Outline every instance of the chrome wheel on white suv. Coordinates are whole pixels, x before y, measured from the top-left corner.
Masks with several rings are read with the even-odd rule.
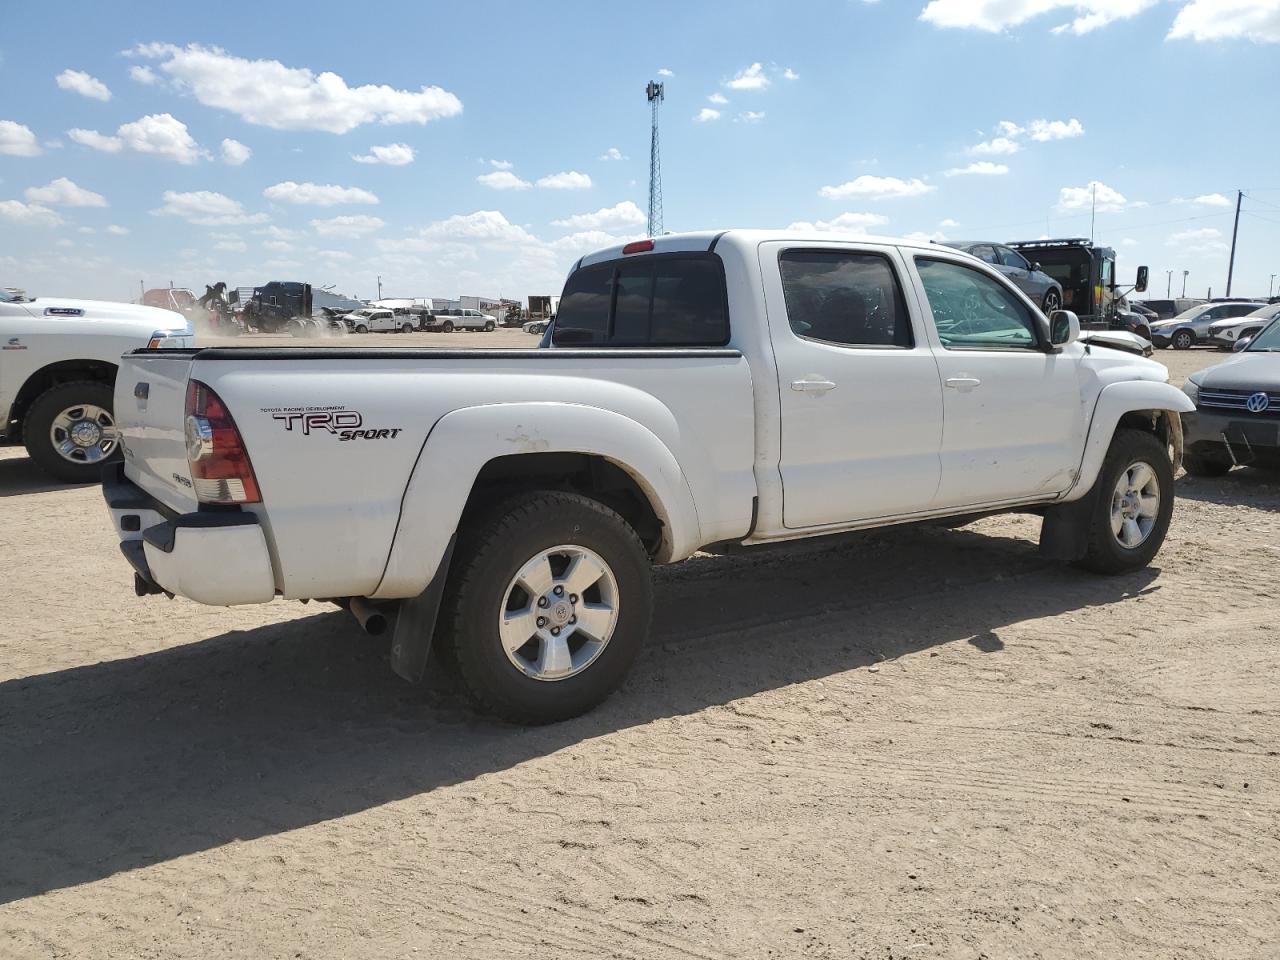
[[[1128,549],[1134,549],[1142,545],[1151,534],[1159,518],[1161,502],[1161,489],[1154,470],[1147,462],[1137,461],[1121,473],[1113,491],[1111,501],[1111,523],[1112,531],[1120,545]]]

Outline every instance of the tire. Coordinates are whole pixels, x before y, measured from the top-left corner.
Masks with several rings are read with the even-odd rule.
[[[446,320],[442,325],[441,329],[446,333],[452,333],[455,329],[454,325],[452,321]]]
[[[1060,309],[1062,304],[1061,295],[1057,290],[1052,289],[1045,293],[1042,303],[1043,313],[1048,316],[1054,311]]]
[[[49,388],[33,402],[25,418],[23,433],[28,454],[41,470],[57,480],[68,483],[95,483],[100,481],[103,465],[119,458],[120,451],[113,413],[113,387],[97,381],[74,381]],[[92,428],[86,424],[91,420],[98,430],[99,442],[95,444],[79,443],[92,439]]]
[[[1191,476],[1208,478],[1225,476],[1229,472],[1232,466],[1229,462],[1201,455],[1189,453],[1184,453],[1183,464],[1186,471]]]
[[[1171,346],[1176,350],[1187,350],[1194,346],[1196,340],[1196,336],[1192,331],[1183,329],[1176,332],[1171,339]]]
[[[409,323],[405,323],[400,327],[400,332],[404,334],[408,334],[414,332],[413,325]]]
[[[495,329],[495,323],[492,321],[486,321],[484,328],[484,332],[493,332]]]
[[[368,325],[360,324],[355,327],[355,332],[359,334],[367,334],[369,331]]]
[[[464,686],[481,709],[518,724],[543,724],[578,716],[603,701],[622,681],[644,642],[651,620],[652,592],[649,557],[634,530],[615,511],[588,497],[561,491],[536,491],[507,500],[462,529],[441,611],[442,635],[436,634],[444,660],[453,664]],[[523,571],[538,570],[537,558],[550,552],[554,561],[564,561],[576,550],[586,569],[604,571],[583,589],[582,596],[566,591],[556,599],[553,588],[526,589],[520,578]],[[605,642],[589,639],[588,626],[568,627],[589,604]],[[526,608],[528,619],[514,618],[505,643],[501,625],[507,610]],[[558,645],[544,624],[558,620],[566,624]],[[576,585],[570,576],[558,583],[545,577],[531,578],[559,589]],[[506,647],[518,643],[525,630],[535,630],[524,645],[509,654]],[[555,601],[540,609],[535,592]],[[544,570],[555,575],[558,566],[553,561]],[[559,649],[565,659],[557,661],[552,652]],[[540,622],[539,609],[548,611]]]
[[[1089,512],[1086,555],[1080,562],[1081,566],[1096,573],[1111,575],[1132,572],[1146,567],[1158,552],[1165,538],[1171,520],[1174,501],[1174,480],[1172,466],[1165,443],[1153,434],[1138,430],[1122,428],[1114,436],[1095,485],[1093,507]],[[1121,537],[1131,535],[1127,520],[1118,534],[1113,525],[1113,508],[1119,501],[1122,477],[1127,484],[1134,467],[1145,466],[1149,470],[1159,504],[1148,505],[1151,510],[1150,524],[1144,532],[1140,516],[1131,520],[1142,539],[1131,546],[1122,542]]]

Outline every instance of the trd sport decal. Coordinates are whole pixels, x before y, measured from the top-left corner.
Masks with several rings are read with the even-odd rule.
[[[284,424],[285,432],[300,433],[305,436],[329,434],[336,436],[339,441],[396,439],[404,428],[364,428],[363,417],[360,412],[340,406],[321,407],[298,407],[262,408],[262,413],[270,413],[273,419]]]

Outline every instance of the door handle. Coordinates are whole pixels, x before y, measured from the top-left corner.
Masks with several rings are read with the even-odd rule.
[[[824,393],[835,388],[836,384],[834,382],[816,377],[795,380],[790,384],[793,391],[813,393]]]
[[[956,389],[962,392],[968,392],[981,385],[981,380],[973,377],[954,377],[945,380],[945,385],[950,388]]]

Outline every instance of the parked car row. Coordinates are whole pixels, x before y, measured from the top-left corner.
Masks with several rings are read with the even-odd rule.
[[[469,309],[436,310],[428,308],[396,310],[388,308],[367,307],[347,314],[342,317],[350,330],[355,333],[435,331],[449,333],[457,329],[466,329],[493,332],[497,326],[496,318],[477,310]]]
[[[1238,319],[1262,309],[1268,305],[1254,301],[1203,302],[1170,319],[1151,324],[1151,339],[1154,345],[1161,348],[1171,347],[1180,350],[1189,349],[1196,345],[1210,342],[1210,328],[1215,322]]]

